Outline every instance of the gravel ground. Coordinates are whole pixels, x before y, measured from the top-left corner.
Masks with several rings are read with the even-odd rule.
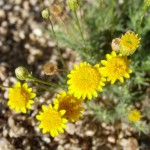
[[[35,117],[42,104],[49,104],[54,94],[50,92],[44,92],[42,95],[35,99],[36,102],[33,109],[26,114],[17,113],[17,114],[10,110],[7,105],[8,95],[8,91],[0,88],[0,150],[74,150],[139,150],[137,149],[145,150],[150,150],[150,138],[143,135],[139,136],[133,132],[133,129],[124,123],[120,123],[114,126],[103,123],[91,123],[91,116],[85,112],[85,116],[75,123],[68,123],[67,128],[65,133],[55,138],[51,138],[48,134],[43,135],[37,127],[38,123]],[[45,28],[49,29],[50,27],[47,22],[42,19],[40,13],[43,7],[37,0],[1,0],[0,3],[0,84],[7,86],[12,86],[17,80],[14,73],[15,68],[21,65],[25,66],[35,74],[39,78],[54,82],[58,80],[59,76],[52,77],[50,78],[43,75],[42,67],[45,62],[50,61],[57,63],[59,67],[60,62],[58,54],[56,50],[56,44],[51,40],[49,36],[44,33],[43,30]],[[79,61],[80,59],[77,55],[69,49],[62,49],[62,54],[66,63],[68,68],[71,68],[73,64]],[[50,1],[44,1],[47,6]]]

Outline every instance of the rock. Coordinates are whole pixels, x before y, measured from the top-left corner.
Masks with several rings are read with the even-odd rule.
[[[96,133],[94,131],[90,130],[86,131],[85,134],[86,136],[90,136],[90,137],[94,135]]]
[[[67,127],[66,130],[68,134],[73,135],[75,132],[75,125],[72,123],[67,123]]]
[[[113,143],[113,145],[116,141],[115,137],[113,136],[108,136],[108,139],[107,137],[108,142]]]
[[[14,148],[9,141],[5,138],[1,137],[0,140],[0,149],[3,150],[14,150]]]
[[[5,11],[1,9],[0,10],[0,19],[4,19],[6,16]]]
[[[120,145],[121,145],[123,150],[139,150],[139,148],[137,140],[134,138],[131,138],[127,139],[122,139],[120,143]]]

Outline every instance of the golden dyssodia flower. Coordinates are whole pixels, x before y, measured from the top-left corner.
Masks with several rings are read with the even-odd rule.
[[[36,96],[36,94],[34,93],[32,93],[32,88],[28,88],[27,82],[26,84],[25,82],[22,86],[20,82],[17,82],[14,86],[14,88],[10,88],[9,91],[9,98],[8,105],[10,108],[15,110],[16,112],[21,111],[24,113],[26,113],[26,109],[31,109],[31,104],[35,103],[34,102],[33,100],[30,100]]]
[[[102,67],[101,70],[101,72],[104,77],[107,77],[107,81],[110,81],[112,85],[113,84],[114,84],[117,79],[121,80],[120,81],[120,82],[124,82],[124,78],[130,78],[130,75],[128,74],[132,73],[132,71],[129,67],[130,61],[126,59],[128,58],[122,56],[122,54],[117,55],[114,51],[110,54],[112,55],[108,54],[106,56],[107,60],[102,60],[101,63],[106,67]]]
[[[73,122],[79,119],[80,116],[82,116],[82,112],[84,109],[84,107],[82,105],[83,99],[78,99],[74,97],[75,96],[69,94],[64,91],[62,91],[60,95],[59,93],[54,100],[54,104],[58,104],[58,110],[66,110],[66,114],[65,112],[64,117]]]
[[[129,120],[133,122],[136,122],[140,120],[142,115],[141,116],[141,112],[138,110],[135,109],[131,111],[130,112],[128,115]]]
[[[140,37],[139,39],[138,34],[134,34],[136,33],[129,31],[124,34],[126,35],[122,35],[120,45],[120,52],[121,54],[126,56],[130,55],[134,53],[138,47],[140,42]]]
[[[41,121],[40,125],[39,126],[40,129],[44,129],[42,130],[43,134],[47,132],[49,132],[52,137],[58,136],[58,133],[63,133],[65,128],[66,128],[67,119],[66,119],[62,116],[65,114],[65,110],[62,110],[58,111],[58,105],[55,105],[53,108],[51,104],[47,107],[43,105],[42,108],[43,112],[40,111],[38,116],[37,114],[36,116],[37,120]]]
[[[75,65],[74,67],[74,71],[73,69],[68,76],[69,80],[68,79],[67,83],[69,86],[69,94],[72,94],[79,99],[81,98],[85,99],[87,97],[88,99],[92,99],[93,96],[96,97],[98,96],[97,91],[102,91],[102,86],[106,85],[103,83],[105,80],[105,78],[101,76],[100,68],[99,64],[94,65],[96,66],[91,66],[89,63],[83,62],[85,63],[80,63],[80,65],[79,66]]]

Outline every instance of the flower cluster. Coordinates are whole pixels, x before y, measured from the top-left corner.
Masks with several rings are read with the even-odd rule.
[[[121,39],[117,39],[113,40],[114,44],[113,42],[112,47],[117,50],[111,52],[111,54],[106,54],[106,60],[101,60],[99,64],[92,65],[86,62],[82,62],[78,65],[75,65],[68,75],[68,82],[67,80],[68,87],[68,91],[63,91],[59,94],[57,94],[53,101],[53,104],[49,104],[47,107],[43,104],[42,109],[36,117],[40,122],[39,127],[43,133],[49,132],[52,137],[56,137],[59,133],[63,133],[65,128],[68,121],[74,122],[78,120],[84,110],[83,103],[86,99],[90,100],[94,97],[98,97],[98,92],[102,92],[106,81],[107,81],[113,84],[118,80],[121,82],[124,82],[124,78],[129,78],[132,71],[129,66],[131,61],[126,56],[133,54],[138,46],[140,40],[137,35],[132,32],[127,32]],[[21,111],[26,114],[26,109],[31,109],[31,105],[35,102],[31,99],[37,95],[32,92],[32,88],[28,88],[27,83],[22,84],[19,82],[15,84],[14,88],[10,88],[9,98],[8,105],[17,112]],[[25,68],[21,67],[22,68],[17,68],[16,75],[20,80],[24,79],[36,81],[42,81],[35,78],[32,78],[32,76]],[[52,73],[57,71],[57,67],[50,63],[48,63],[44,66],[44,70],[48,75]],[[140,113],[134,109],[128,116],[130,120],[134,122],[140,119],[141,117]]]
[[[137,49],[139,45],[140,41],[140,37],[139,39],[138,34],[135,34],[135,33],[131,31],[127,31],[124,35],[122,35],[121,39],[119,38],[117,38],[112,41],[112,45],[111,45],[113,50],[119,52],[124,56],[132,55]]]

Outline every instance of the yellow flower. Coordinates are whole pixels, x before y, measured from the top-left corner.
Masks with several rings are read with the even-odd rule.
[[[117,79],[121,80],[120,81],[120,82],[124,82],[124,78],[123,77],[127,78],[131,78],[130,77],[129,73],[132,73],[132,70],[128,67],[130,63],[130,61],[126,59],[128,58],[122,56],[122,54],[117,55],[114,51],[110,54],[112,55],[108,54],[106,55],[107,61],[106,60],[102,60],[101,63],[106,67],[102,67],[101,70],[103,76],[107,77],[107,81],[111,81],[111,84],[114,84]]]
[[[30,100],[36,96],[36,94],[31,92],[32,90],[32,88],[28,88],[27,82],[26,84],[25,82],[22,86],[20,82],[17,82],[14,86],[14,88],[10,88],[9,91],[10,91],[9,95],[9,99],[8,104],[10,108],[15,110],[16,112],[21,111],[24,113],[26,113],[26,108],[31,109],[31,104],[35,103],[34,102],[33,100]]]
[[[43,112],[40,111],[38,116],[37,114],[36,117],[36,118],[42,122],[40,123],[39,128],[42,129],[43,127],[42,133],[43,131],[43,134],[47,132],[50,132],[50,135],[53,137],[58,136],[58,132],[62,133],[65,131],[62,129],[66,128],[67,119],[66,119],[62,117],[65,113],[65,110],[62,110],[58,111],[58,105],[55,105],[53,108],[51,104],[50,103],[49,107],[47,107],[43,105],[42,108]]]
[[[140,38],[138,38],[138,34],[134,34],[136,33],[129,31],[124,35],[122,35],[120,45],[120,52],[122,55],[126,55],[126,56],[130,55],[134,53],[138,47],[140,42]]]
[[[99,64],[94,65],[96,66],[91,66],[91,65],[85,62],[84,63],[80,63],[80,65],[79,66],[75,65],[74,67],[74,71],[73,69],[68,76],[69,80],[68,79],[67,84],[69,84],[68,93],[71,94],[72,94],[79,99],[81,98],[85,99],[87,97],[88,99],[92,99],[92,96],[96,97],[98,96],[97,91],[102,91],[102,86],[106,85],[103,82],[107,80],[101,76],[101,74]]]
[[[137,122],[138,121],[141,119],[141,112],[135,109],[131,111],[128,115],[129,120],[133,122]]]
[[[62,91],[62,93],[57,95],[55,99],[54,100],[54,104],[58,104],[58,110],[66,110],[66,114],[65,112],[64,117],[73,122],[79,119],[80,116],[82,116],[81,110],[82,112],[84,109],[82,105],[83,99],[78,99],[74,97],[75,96],[69,94],[64,91]]]

